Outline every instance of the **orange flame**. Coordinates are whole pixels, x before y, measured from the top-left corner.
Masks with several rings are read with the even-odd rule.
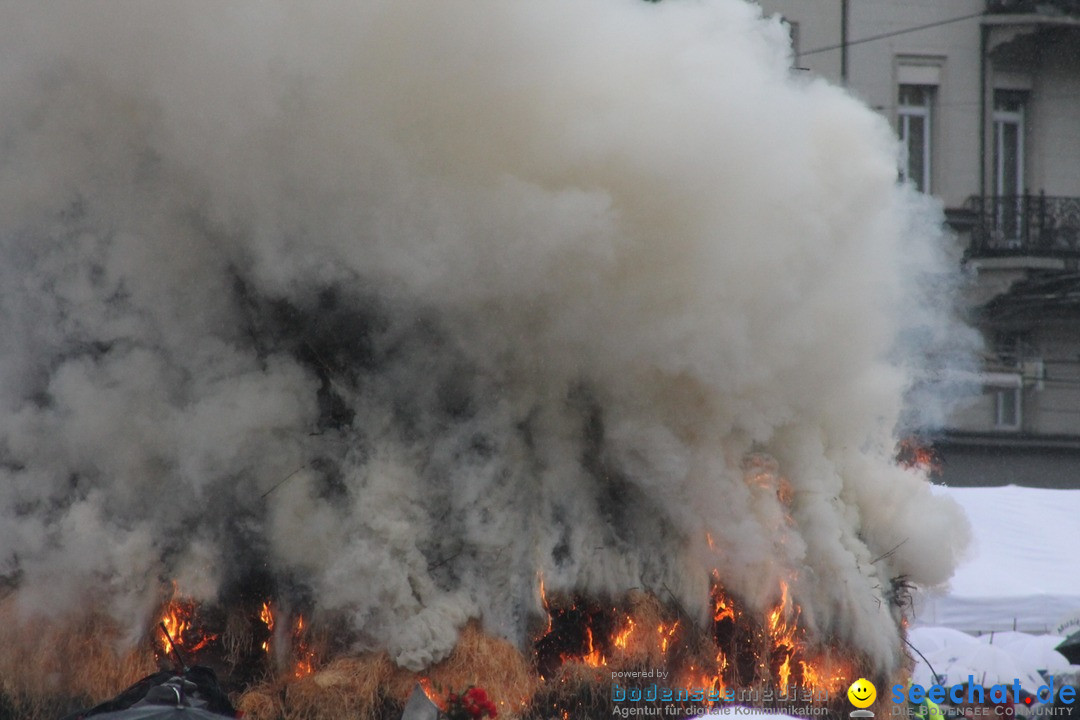
[[[634,632],[636,625],[634,619],[631,617],[627,616],[626,620],[627,622],[626,627],[615,636],[613,640],[614,646],[622,650],[627,649],[631,637]]]
[[[317,654],[308,639],[308,627],[302,614],[298,614],[291,624],[291,629],[286,640],[286,646],[291,647],[293,660],[291,670],[292,675],[298,679],[314,673]],[[272,600],[267,600],[261,603],[259,618],[268,632],[272,633],[279,623],[278,612],[275,608]],[[272,635],[261,644],[261,649],[269,655],[275,637]],[[282,621],[285,627],[289,627],[289,621],[287,617]]]
[[[679,621],[677,621],[669,627],[663,624],[660,624],[657,629],[658,637],[658,643],[662,654],[666,654],[671,640],[679,626]]]
[[[430,679],[426,677],[421,677],[417,682],[420,687],[432,704],[436,706],[440,712],[445,712],[447,708],[447,702],[434,687]]]
[[[934,449],[930,446],[921,444],[915,437],[909,437],[898,442],[895,457],[898,464],[903,467],[916,469],[925,472],[929,475],[940,475],[943,470],[943,464]]]
[[[586,627],[587,648],[586,653],[582,659],[585,664],[594,667],[600,667],[608,665],[606,659],[600,651],[594,647],[594,641],[593,632],[590,627]]]
[[[173,652],[174,647],[179,647],[183,645],[183,635],[190,625],[189,610],[186,605],[175,600],[170,600],[164,609],[160,621],[166,632],[166,636],[163,640],[164,651],[165,655]]]
[[[544,634],[550,633],[552,630],[552,618],[548,602],[543,575],[542,573],[538,573],[539,591],[542,606],[547,616],[547,626]]]
[[[783,657],[777,672],[777,678],[781,687],[787,687],[791,677],[791,663],[793,655],[801,647],[796,636],[797,628],[795,621],[799,613],[798,607],[792,605],[787,582],[781,581],[781,600],[769,615],[768,627],[773,653]]]
[[[267,631],[272,633],[275,625],[275,620],[272,605],[270,601],[263,601],[260,611],[260,619],[266,627]],[[268,654],[270,651],[270,638],[268,637],[261,645],[262,650]]]
[[[848,685],[853,674],[852,670],[846,662],[828,658],[821,658],[818,667],[807,661],[799,661],[802,672],[804,686],[815,689],[822,689],[827,691],[831,694],[841,690]]]
[[[313,673],[315,668],[315,651],[310,646],[307,640],[303,615],[298,615],[292,634],[294,655],[296,659],[293,668],[294,677],[301,678]]]
[[[171,596],[162,609],[159,621],[169,635],[161,640],[161,655],[167,655],[173,652],[174,648],[185,653],[194,653],[198,652],[217,639],[217,635],[204,630],[196,624],[197,604],[195,600],[181,596],[174,581]]]
[[[723,695],[731,682],[787,689],[798,687],[804,691],[836,693],[849,683],[854,667],[845,656],[820,648],[808,639],[800,622],[801,609],[793,596],[794,578],[779,583],[776,601],[762,614],[749,614],[725,591],[715,571],[710,590],[712,609],[712,638],[716,645],[703,657],[697,655],[703,648],[696,629],[684,629],[685,617],[644,621],[648,614],[639,615],[636,607],[627,612],[611,607],[608,613],[595,609],[584,612],[576,605],[565,611],[550,610],[542,576],[539,583],[541,601],[548,612],[548,632],[555,625],[560,637],[571,643],[580,642],[577,648],[559,652],[556,657],[563,663],[577,663],[594,668],[614,668],[635,667],[643,662],[672,662],[677,675],[671,680],[674,686],[700,688]],[[754,659],[752,676],[747,677],[749,659]],[[688,659],[687,652],[694,658],[694,664],[680,665]],[[653,613],[652,606],[642,606],[642,613]],[[565,626],[565,622],[578,622],[577,627]]]
[[[711,593],[713,597],[714,607],[713,618],[715,623],[724,620],[736,621],[736,617],[734,605],[721,588],[717,581],[717,574],[713,572],[714,581]]]

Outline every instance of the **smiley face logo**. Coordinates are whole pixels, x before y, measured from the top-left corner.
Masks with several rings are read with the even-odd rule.
[[[871,682],[864,678],[858,678],[849,688],[847,692],[848,698],[852,705],[858,708],[866,708],[873,704],[876,698],[876,688]]]

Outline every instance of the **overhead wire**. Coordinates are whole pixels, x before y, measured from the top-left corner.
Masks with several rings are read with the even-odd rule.
[[[902,29],[848,41],[833,45],[821,47],[797,53],[797,57],[801,57],[839,49],[919,31],[938,27],[950,24],[985,16],[987,11],[980,12]]]
[[[986,10],[979,12],[883,33],[795,53],[795,58],[800,59],[807,56],[836,50],[898,36],[987,16]],[[1038,379],[1043,383],[1057,385],[1080,385],[1080,378],[1044,377]],[[1045,360],[1045,364],[1080,364],[1080,360]],[[936,107],[975,105],[978,101],[969,102],[952,102],[940,104]],[[1060,99],[1074,99],[1074,94],[1062,96]],[[1053,412],[1068,412],[1068,410],[1053,408]]]

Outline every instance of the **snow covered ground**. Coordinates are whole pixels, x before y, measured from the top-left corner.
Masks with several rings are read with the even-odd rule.
[[[947,592],[922,595],[916,599],[914,624],[948,627],[974,633],[1017,630],[1035,633],[1069,634],[1080,629],[1080,625],[1063,631],[1058,626],[1070,618],[1080,618],[1080,490],[1041,489],[1006,486],[993,488],[959,488],[935,487],[935,492],[954,498],[962,505],[972,523],[973,539],[968,558],[957,570]]]
[[[1076,679],[1078,669],[1052,650],[1065,636],[1080,630],[1080,490],[1035,489],[1010,486],[991,488],[951,488],[938,486],[933,491],[953,498],[963,507],[972,524],[973,538],[967,560],[960,565],[946,592],[926,593],[916,598],[915,617],[908,639],[935,663],[940,673],[950,658],[966,654],[963,647],[993,645],[1014,656],[1023,673],[1042,671],[1041,675]],[[732,720],[743,717],[753,720],[789,720],[790,716],[733,706],[714,709],[699,720]],[[927,685],[933,682],[924,662],[919,659],[913,677]]]

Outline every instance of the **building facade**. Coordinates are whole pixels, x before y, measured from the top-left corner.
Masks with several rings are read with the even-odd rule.
[[[972,317],[985,339],[980,395],[956,413],[934,444],[942,462],[942,480],[953,485],[1015,484],[1052,487],[1080,487],[1080,0],[760,0],[766,14],[779,15],[791,30],[796,68],[844,86],[890,120],[898,134],[900,175],[920,190],[940,198],[973,277],[968,300]]]

